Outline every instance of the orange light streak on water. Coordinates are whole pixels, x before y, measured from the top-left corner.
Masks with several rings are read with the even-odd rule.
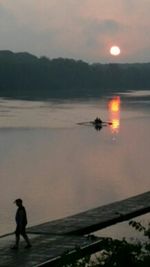
[[[113,130],[118,130],[120,125],[120,123],[119,119],[113,119],[112,121],[112,125],[111,126]]]
[[[113,98],[109,101],[108,105],[109,115],[109,119],[111,123],[110,128],[112,132],[113,133],[117,133],[119,132],[120,124],[120,98],[121,97],[117,96]]]

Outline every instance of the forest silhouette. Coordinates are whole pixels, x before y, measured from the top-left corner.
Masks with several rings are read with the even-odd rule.
[[[150,87],[150,63],[144,63],[122,64],[114,63],[104,64],[96,63],[90,64],[80,60],[62,58],[50,59],[44,56],[39,58],[26,52],[14,53],[10,51],[0,51],[0,97],[6,97],[30,99],[39,98],[47,99],[48,98],[80,98],[97,97],[127,90],[148,90]]]

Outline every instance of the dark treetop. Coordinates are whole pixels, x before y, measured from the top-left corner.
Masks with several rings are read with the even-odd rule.
[[[105,64],[96,63],[94,64],[89,64],[80,60],[59,58],[55,59],[49,59],[45,57],[37,57],[28,53],[14,53],[10,51],[0,51],[0,97],[29,98],[34,99],[40,98],[44,99],[51,98],[77,98],[98,97],[112,93],[129,90],[138,90],[143,89],[148,90],[150,87],[150,63],[120,64],[115,63]]]

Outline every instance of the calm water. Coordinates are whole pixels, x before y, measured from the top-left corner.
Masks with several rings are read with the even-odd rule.
[[[149,171],[150,143],[149,139],[150,133],[150,126],[149,122],[150,114],[150,102],[148,97],[141,101],[141,98],[135,100],[133,95],[128,104],[128,99],[121,98],[120,126],[117,134],[113,132],[109,127],[103,127],[100,131],[96,131],[93,127],[85,125],[78,125],[77,122],[90,121],[94,119],[98,116],[105,120],[109,120],[109,114],[107,108],[107,99],[99,100],[68,102],[40,102],[9,100],[0,99],[0,157],[1,183],[0,206],[0,234],[6,233],[14,230],[14,215],[16,208],[13,203],[13,200],[19,197],[23,198],[26,207],[28,211],[29,225],[39,224],[39,223],[69,215],[94,207],[135,195],[149,190],[150,186]]]

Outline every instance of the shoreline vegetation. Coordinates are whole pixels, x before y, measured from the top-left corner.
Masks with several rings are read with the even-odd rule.
[[[5,50],[0,52],[0,97],[5,97],[23,99],[66,99],[71,99],[95,98],[105,96],[119,92],[125,92],[131,90],[150,90],[150,63],[144,63],[122,64],[115,63],[103,64],[97,63],[89,64],[81,60],[61,58],[50,59],[44,56],[39,58],[26,52],[15,53]]]
[[[120,240],[109,238],[105,238],[103,241],[103,249],[96,253],[91,255],[90,254],[82,257],[82,252],[80,248],[76,248],[76,256],[74,259],[73,257],[69,259],[69,263],[67,260],[67,253],[61,257],[61,266],[64,267],[120,267],[146,267],[150,266],[150,224],[144,226],[139,222],[132,220],[129,221],[129,225],[134,228],[138,232],[142,232],[143,234],[144,242],[137,238],[137,239],[131,242],[128,241],[124,238]]]

